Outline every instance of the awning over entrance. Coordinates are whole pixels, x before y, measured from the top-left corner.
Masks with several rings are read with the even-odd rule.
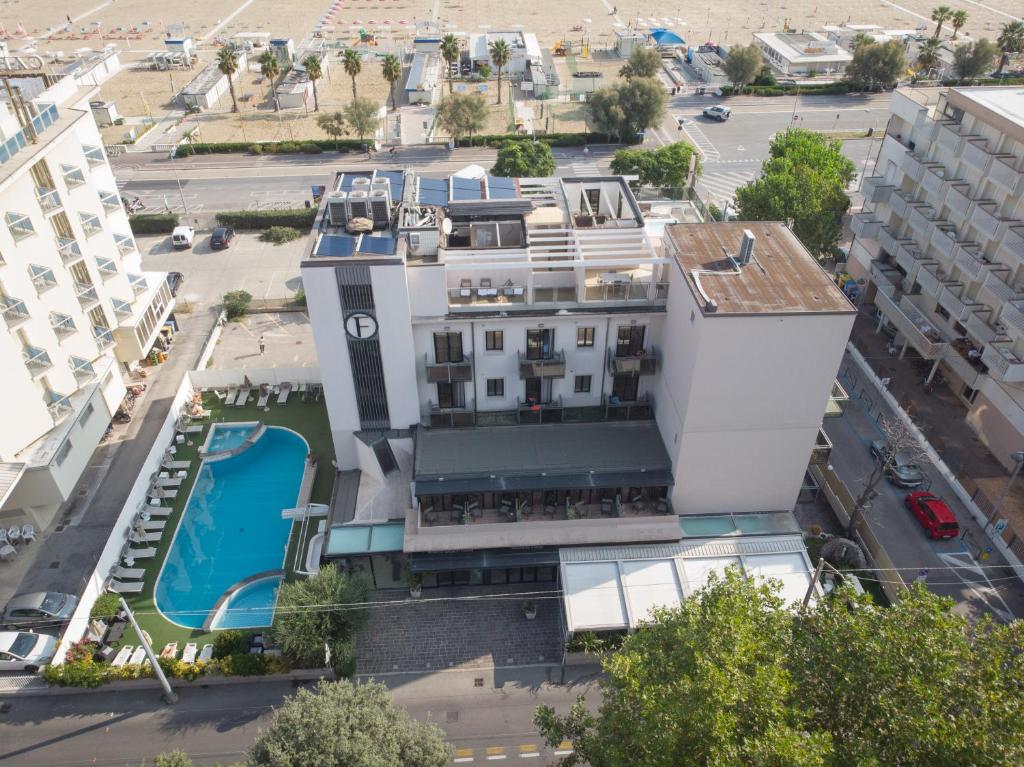
[[[589,548],[564,548],[559,550],[564,609],[568,631],[632,629],[649,620],[651,610],[658,607],[673,607],[707,583],[711,573],[722,574],[729,566],[738,565],[747,576],[760,579],[773,578],[782,582],[781,595],[788,604],[802,600],[811,581],[812,568],[801,535],[703,539],[671,544]]]
[[[500,569],[504,568],[559,565],[559,552],[553,548],[539,550],[500,550],[461,552],[446,554],[410,555],[409,568],[411,572],[434,572],[482,569]]]

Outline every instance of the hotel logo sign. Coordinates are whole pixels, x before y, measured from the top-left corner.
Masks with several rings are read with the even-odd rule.
[[[368,313],[358,312],[347,316],[344,323],[346,332],[351,338],[358,340],[368,340],[373,338],[377,335],[378,329],[378,325],[376,319]]]

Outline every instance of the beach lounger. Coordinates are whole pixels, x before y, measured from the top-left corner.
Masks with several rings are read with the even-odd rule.
[[[172,659],[176,658],[178,649],[178,642],[166,643],[159,656],[161,658],[168,658]]]
[[[178,487],[182,484],[183,478],[177,477],[162,477],[157,479],[157,485],[160,487],[167,487],[169,488]]]
[[[146,570],[142,568],[128,568],[119,566],[115,566],[111,572],[111,576],[118,579],[129,580],[138,580],[143,578]]]
[[[224,404],[226,406],[231,406],[235,404],[239,391],[238,389],[230,389],[227,394]]]
[[[142,529],[146,532],[160,532],[164,530],[166,526],[166,521],[154,520],[141,523]]]
[[[134,651],[130,657],[127,665],[138,665],[147,660],[145,650],[142,646],[138,646]]]
[[[201,434],[204,428],[203,424],[193,424],[184,429],[185,434]]]
[[[144,510],[152,517],[168,517],[173,511],[173,509],[169,507],[159,506],[149,506]]]
[[[262,384],[260,388],[259,396],[257,405],[261,408],[266,407],[268,401],[271,393],[270,385]]]
[[[134,646],[122,646],[119,651],[111,663],[111,667],[121,667],[127,664],[135,649]]]
[[[190,643],[185,644],[181,660],[185,663],[195,663],[198,651],[197,643]]]
[[[212,644],[204,644],[199,656],[199,661],[204,662],[208,662],[212,660],[213,654],[214,649]]]
[[[150,493],[150,497],[157,499],[172,499],[176,498],[178,490],[172,489],[162,488],[156,487]]]
[[[251,387],[245,387],[240,390],[238,397],[235,402],[235,407],[242,407],[246,405],[252,390],[251,391]]]
[[[277,399],[277,404],[282,405],[286,404],[292,389],[292,386],[290,382],[285,382],[281,384]]]
[[[153,558],[158,550],[152,547],[138,549],[128,548],[124,553],[122,559],[144,559]]]
[[[133,531],[128,539],[132,543],[157,543],[162,539],[162,534],[158,532],[152,532],[140,533]]]
[[[108,588],[113,591],[120,594],[133,593],[140,593],[145,585],[140,581],[130,582],[126,583],[115,580],[111,580],[108,585]]]
[[[191,460],[180,461],[178,460],[166,460],[162,465],[163,468],[167,470],[188,470],[191,466]]]

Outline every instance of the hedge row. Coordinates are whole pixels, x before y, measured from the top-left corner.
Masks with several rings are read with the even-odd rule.
[[[970,85],[1019,85],[1024,84],[1024,77],[1009,77],[1005,78],[990,78],[972,79],[968,81]],[[942,81],[942,86],[952,87],[965,85],[965,81],[953,79]]]
[[[772,97],[793,94],[799,91],[799,95],[841,95],[865,89],[859,85],[843,81],[834,83],[803,85],[798,86],[789,84],[769,86],[748,85],[736,90],[731,84],[721,88],[723,96],[738,95],[747,95]]]
[[[316,154],[325,151],[333,151],[348,152],[365,150],[366,142],[355,140],[337,140],[320,139],[318,140],[267,142],[238,142],[192,143],[181,144],[177,147],[176,156],[181,157],[196,155],[243,153],[257,154],[270,153],[279,153],[283,154],[300,153]]]
[[[219,224],[237,229],[264,229],[275,226],[293,227],[302,231],[307,231],[312,227],[316,214],[316,208],[300,208],[294,209],[255,211],[231,211],[216,213],[216,219]]]
[[[149,234],[170,234],[180,221],[176,214],[168,213],[157,213],[155,214],[138,214],[129,216],[129,222],[132,233],[136,235]]]
[[[535,140],[559,147],[582,146],[589,144],[620,143],[617,139],[613,139],[606,134],[589,132],[587,133],[556,133],[529,135],[521,134],[500,134],[482,135],[460,139],[457,143],[458,147],[486,146],[494,148],[508,141],[531,141]]]

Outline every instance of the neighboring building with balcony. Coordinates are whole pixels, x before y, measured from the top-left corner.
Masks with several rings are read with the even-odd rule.
[[[901,354],[913,353],[933,362],[929,377],[940,369],[968,410],[967,420],[1000,461],[1012,468],[1011,456],[1024,442],[1024,92],[1015,87],[976,87],[921,91],[898,90],[893,95],[890,120],[873,175],[864,179],[864,210],[853,217],[854,238],[848,270],[857,277],[869,277],[872,288],[865,294],[880,310],[879,328],[893,334]]]
[[[339,175],[318,213],[302,272],[340,474],[323,551],[327,558],[402,556],[370,564],[379,585],[393,585],[402,566],[428,576],[427,584],[513,582],[506,579],[550,580],[566,547],[677,543],[688,535],[679,517],[792,511],[812,454],[855,313],[847,299],[783,224],[728,224],[650,224],[623,178],[433,179],[393,170]]]
[[[123,373],[147,355],[174,305],[163,273],[145,273],[88,103],[92,90],[79,87],[74,78],[27,69],[22,73],[8,72],[0,92],[0,206],[4,219],[0,228],[0,307],[5,332],[0,333],[0,351],[6,388],[1,407],[0,458],[5,464],[0,483],[0,526],[28,522],[44,526],[62,502],[67,500],[125,393]]]

